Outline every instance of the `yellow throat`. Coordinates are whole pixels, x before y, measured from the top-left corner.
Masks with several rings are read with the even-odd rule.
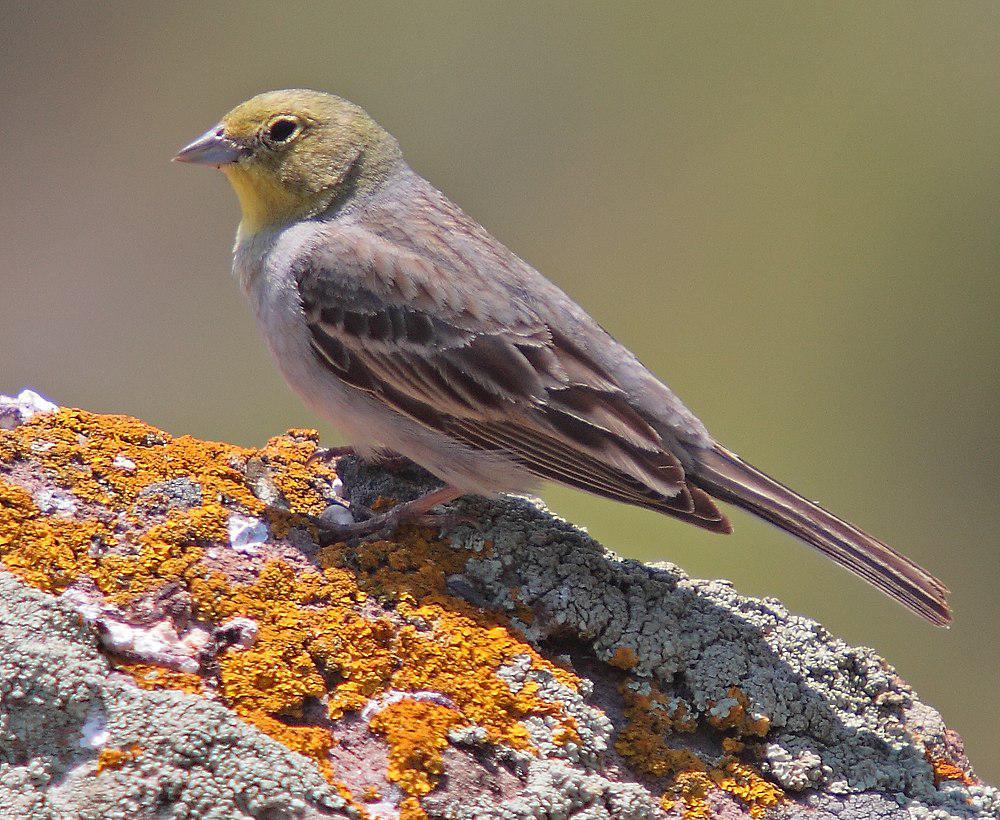
[[[307,215],[315,209],[319,203],[307,198],[290,190],[261,169],[236,165],[221,167],[229,180],[240,202],[242,217],[238,232],[239,237],[251,236],[262,230],[271,226],[292,221]]]

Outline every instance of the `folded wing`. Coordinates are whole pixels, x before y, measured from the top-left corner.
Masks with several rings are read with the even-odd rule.
[[[323,262],[301,266],[297,280],[313,348],[320,360],[343,381],[377,398],[394,410],[473,449],[501,452],[539,478],[554,480],[616,500],[667,513],[712,530],[729,532],[729,523],[705,492],[687,482],[683,468],[646,417],[631,405],[623,391],[576,344],[527,310],[512,311],[509,305],[498,306],[499,318],[482,307],[491,300],[478,298],[475,305],[466,305],[456,295],[434,291],[444,279],[428,260],[371,234],[352,237]]]

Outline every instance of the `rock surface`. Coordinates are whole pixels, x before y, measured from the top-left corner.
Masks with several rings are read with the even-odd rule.
[[[778,601],[742,597],[726,582],[692,580],[672,564],[646,565],[614,556],[578,529],[528,499],[465,499],[452,506],[477,522],[439,533],[406,528],[389,540],[319,546],[311,515],[346,520],[352,504],[377,507],[414,496],[429,485],[417,469],[390,474],[346,459],[331,464],[315,459],[316,434],[293,430],[257,450],[169,435],[130,418],[58,408],[27,392],[0,402],[0,801],[4,817],[73,818],[158,817],[553,818],[927,818],[1000,816],[1000,793],[976,780],[959,740],[874,651],[847,645],[810,620],[790,614]]]

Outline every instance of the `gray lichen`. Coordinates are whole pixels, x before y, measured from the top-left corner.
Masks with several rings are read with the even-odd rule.
[[[791,615],[780,603],[741,596],[726,582],[694,581],[673,565],[648,566],[614,557],[581,531],[553,518],[536,502],[512,500],[497,504],[463,501],[463,511],[490,520],[488,526],[452,534],[453,543],[466,549],[482,539],[494,542],[492,558],[467,562],[465,576],[492,605],[508,605],[511,588],[519,590],[520,601],[534,610],[533,630],[537,641],[566,632],[589,643],[597,657],[609,661],[620,646],[632,649],[639,662],[630,672],[637,680],[654,679],[664,693],[686,698],[706,719],[734,685],[747,697],[752,714],[767,717],[770,726],[764,748],[764,770],[788,792],[819,788],[830,795],[874,792],[892,795],[915,816],[941,810],[948,816],[998,816],[997,792],[970,797],[967,789],[937,790],[922,742],[915,741],[904,717],[917,701],[914,693],[873,650],[848,646],[810,619]]]
[[[425,807],[432,816],[455,820],[531,820],[535,818],[571,818],[579,820],[644,820],[662,815],[650,793],[639,784],[616,782],[595,772],[587,772],[561,761],[536,760],[529,765],[524,789],[517,796],[499,803],[490,798],[475,798],[440,802],[431,797],[425,800]]]
[[[0,570],[0,747],[0,804],[3,816],[59,820],[152,817],[243,818],[350,817],[344,803],[310,762],[240,721],[225,707],[186,693],[141,690],[114,673],[99,651],[93,634],[69,605],[23,585],[7,573]],[[96,772],[101,749],[125,749],[136,743],[144,752],[126,770]]]
[[[848,646],[811,620],[790,614],[778,601],[742,597],[725,581],[695,581],[671,564],[646,565],[620,558],[528,498],[464,499],[454,506],[477,523],[447,532],[460,570],[449,560],[446,590],[520,632],[552,664],[540,667],[523,640],[493,673],[513,694],[530,689],[538,708],[520,720],[531,747],[506,746],[480,725],[459,724],[448,731],[440,779],[419,804],[433,818],[554,818],[582,820],[682,817],[695,799],[699,815],[722,818],[893,818],[1000,817],[1000,792],[973,780],[958,738],[873,650]],[[377,714],[405,700],[455,707],[436,687],[391,688],[371,697],[367,707],[332,719],[318,697],[292,719],[334,734],[329,768],[354,791],[355,805],[346,802],[311,760],[289,750],[226,708],[217,688],[204,697],[170,690],[148,692],[104,655],[207,676],[221,652],[252,648],[263,625],[239,612],[215,624],[194,622],[188,594],[178,587],[122,613],[92,584],[77,582],[58,598],[35,590],[0,569],[0,816],[51,818],[261,818],[357,816],[359,799],[373,818],[396,818],[407,794],[385,778],[387,743],[370,728]],[[278,557],[301,570],[312,568],[318,547],[307,529],[293,527],[280,539],[266,521],[229,507],[225,537],[204,545],[203,562],[240,580],[254,579],[262,563]],[[370,506],[378,495],[404,499],[427,489],[430,479],[418,469],[390,473],[344,460],[326,498]],[[159,521],[204,503],[201,483],[183,477],[149,483],[136,497],[131,513]],[[42,516],[81,518],[101,511],[60,495],[51,475],[33,474],[28,459],[0,466],[6,478],[31,494]],[[717,776],[738,759],[768,790],[780,785],[788,799],[755,804],[704,776],[702,792],[686,796],[674,776],[713,770]],[[656,769],[646,764],[662,751],[627,747],[630,703],[637,702],[661,723],[647,739],[694,763],[685,769]],[[10,430],[56,408],[33,393],[0,402],[0,429]],[[289,505],[261,458],[253,457],[243,471],[256,496],[283,510]],[[373,594],[361,603],[367,616],[400,626],[395,601]],[[131,457],[108,457],[112,469],[133,472],[144,453],[133,449]],[[413,612],[405,623],[420,632],[432,626]],[[139,750],[120,768],[108,753]],[[552,713],[571,718],[572,737]],[[929,761],[950,765],[942,779]],[[126,529],[120,554],[130,554]]]
[[[761,745],[761,769],[790,794],[821,789],[810,812],[841,794],[847,816],[865,816],[861,797],[875,793],[888,799],[896,816],[1000,817],[1000,797],[995,789],[957,785],[937,788],[925,751],[941,740],[932,733],[917,737],[911,715],[919,708],[936,716],[872,649],[848,646],[813,620],[790,614],[780,602],[739,595],[728,582],[693,580],[672,564],[646,565],[614,556],[581,530],[552,516],[535,500],[512,498],[499,501],[464,499],[455,506],[478,522],[475,528],[461,527],[449,532],[453,546],[471,552],[463,572],[449,579],[449,588],[484,606],[509,611],[527,604],[534,616],[525,633],[538,645],[551,647],[553,640],[583,641],[598,659],[609,662],[621,648],[631,649],[637,662],[629,672],[632,684],[655,683],[663,693],[689,703],[700,718],[716,717],[735,686],[746,698],[750,717],[767,719],[766,743]],[[364,469],[352,492],[363,501],[376,492],[405,496],[415,491],[399,482],[387,488],[385,474],[375,474],[369,487]],[[603,760],[609,735],[589,728],[577,761]]]

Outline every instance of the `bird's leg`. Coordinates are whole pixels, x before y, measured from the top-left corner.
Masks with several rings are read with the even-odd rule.
[[[430,510],[437,505],[447,503],[461,496],[463,492],[451,486],[446,486],[409,501],[400,503],[381,513],[374,514],[364,520],[346,524],[331,524],[324,522],[319,527],[319,535],[321,544],[325,545],[354,538],[378,535],[392,535],[402,524],[407,523],[435,527],[458,523],[472,523],[472,519],[466,516],[446,514],[429,514]]]

